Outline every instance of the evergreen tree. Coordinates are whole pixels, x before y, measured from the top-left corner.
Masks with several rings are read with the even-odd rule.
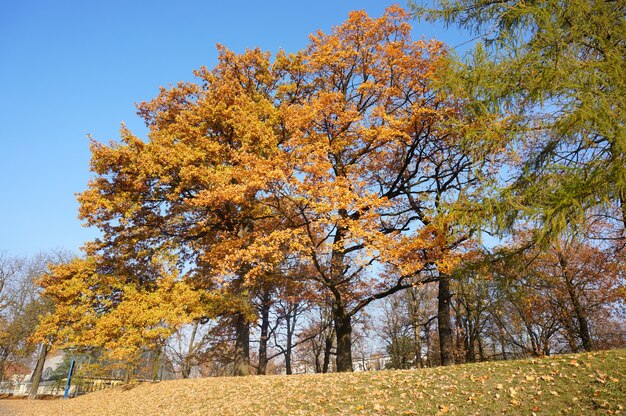
[[[542,224],[543,237],[554,235],[564,229],[567,224],[579,224],[591,212],[610,217],[623,237],[626,220],[626,67],[626,2],[622,0],[533,0],[529,1],[513,0],[439,0],[432,5],[414,3],[412,7],[417,17],[429,20],[441,20],[448,25],[456,25],[475,34],[476,46],[470,58],[457,61],[453,74],[446,78],[449,88],[467,100],[466,110],[475,120],[473,129],[466,132],[467,140],[486,154],[514,154],[520,162],[513,163],[504,172],[510,174],[497,198],[488,206],[500,221],[498,226],[506,226],[523,216]]]

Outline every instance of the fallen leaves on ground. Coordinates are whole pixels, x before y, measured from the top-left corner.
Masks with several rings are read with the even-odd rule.
[[[74,399],[50,401],[0,400],[0,414],[13,415],[181,415],[345,415],[479,415],[502,414],[513,415],[604,414],[608,415],[623,414],[626,400],[626,384],[623,376],[626,372],[626,350],[568,355],[529,360],[469,364],[443,368],[340,374],[193,379],[140,384],[130,389],[117,388],[98,392]]]

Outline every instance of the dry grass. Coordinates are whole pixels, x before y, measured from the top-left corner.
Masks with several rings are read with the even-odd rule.
[[[471,415],[493,415],[624,414],[626,403],[626,349],[546,358],[541,359],[461,365],[450,368],[342,374],[193,379],[136,385],[129,389],[116,388],[98,392],[74,399],[50,401],[0,400],[0,414],[13,415],[293,415],[434,415],[438,414]]]

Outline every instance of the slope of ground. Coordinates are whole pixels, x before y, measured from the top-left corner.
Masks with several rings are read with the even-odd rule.
[[[15,400],[0,400],[0,414],[7,415],[276,415],[434,415],[438,414],[471,415],[491,415],[626,414],[626,349],[527,360],[470,364],[446,368],[342,374],[251,377],[239,378],[214,378],[170,381],[152,384],[144,384],[106,390],[69,400],[41,401]]]

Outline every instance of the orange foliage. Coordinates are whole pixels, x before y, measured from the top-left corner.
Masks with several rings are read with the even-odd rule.
[[[204,67],[195,72],[199,83],[183,83],[161,91],[157,98],[138,107],[150,130],[145,143],[122,126],[121,143],[91,143],[93,179],[79,198],[81,219],[103,231],[103,239],[85,246],[87,254],[94,257],[57,270],[44,282],[47,292],[76,313],[75,322],[90,331],[112,332],[126,313],[124,299],[141,305],[155,321],[127,322],[151,328],[153,336],[141,332],[142,337],[161,336],[158,322],[178,323],[177,314],[195,316],[180,304],[206,301],[208,294],[219,293],[223,310],[246,312],[247,292],[271,280],[277,284],[283,276],[275,272],[281,264],[298,261],[307,272],[308,291],[323,290],[332,296],[336,315],[348,319],[371,301],[410,286],[424,269],[452,270],[470,234],[454,221],[452,206],[470,195],[476,182],[472,172],[479,167],[458,147],[458,134],[448,128],[461,117],[457,101],[434,88],[448,57],[441,41],[412,41],[407,14],[398,7],[390,7],[383,16],[374,20],[361,11],[351,13],[348,20],[328,33],[312,34],[308,47],[295,54],[278,53],[275,58],[257,49],[236,54],[219,45],[219,63],[212,71]],[[162,252],[177,257],[177,274],[167,273],[150,282],[147,293],[141,276],[147,275]],[[123,293],[121,300],[102,316],[96,314],[90,290],[97,297],[115,288]],[[58,312],[45,325],[58,325],[63,312]],[[190,299],[167,298],[174,289]],[[133,346],[136,339],[129,331],[125,339]],[[75,318],[68,318],[67,328],[72,328]],[[77,342],[68,331],[62,335]]]

